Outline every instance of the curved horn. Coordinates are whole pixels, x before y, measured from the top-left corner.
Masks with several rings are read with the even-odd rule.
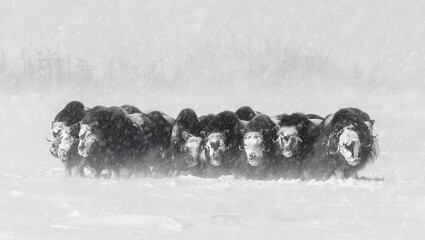
[[[304,142],[303,141],[299,136],[296,136],[295,139],[300,142]]]
[[[50,139],[49,139],[46,137],[47,142],[51,143],[52,142],[54,141]]]
[[[244,148],[241,146],[239,146],[239,150],[242,151],[244,151]]]
[[[276,140],[271,140],[274,142],[272,143],[276,143],[280,141],[281,137],[280,135]]]
[[[361,144],[362,146],[367,147],[371,147],[373,144],[373,142],[372,142],[368,144]]]

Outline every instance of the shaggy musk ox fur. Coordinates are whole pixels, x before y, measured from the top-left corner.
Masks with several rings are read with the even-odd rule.
[[[152,134],[149,127],[142,129],[123,113],[122,109],[117,107],[113,107],[97,111],[88,112],[81,122],[80,139],[78,150],[80,155],[87,158],[87,164],[95,171],[96,177],[99,177],[103,169],[113,170],[118,176],[121,175],[120,169],[125,169],[129,170],[131,175],[131,169],[136,169],[140,163],[140,159],[146,154],[148,150],[152,148]]]
[[[205,132],[207,127],[207,126],[215,116],[214,114],[207,114],[209,115],[204,115],[199,117],[199,123],[197,132],[202,133],[200,132]]]
[[[169,118],[166,119],[164,116],[164,113],[157,111],[152,111],[154,112],[147,113],[146,116],[151,119],[152,123],[153,135],[152,141],[153,139],[153,144],[160,147],[163,155],[170,147],[170,143],[172,132],[173,126],[176,120]]]
[[[277,164],[275,175],[278,177],[289,178],[298,178],[302,177],[303,163],[314,154],[314,143],[316,142],[319,132],[318,124],[311,118],[315,118],[321,122],[323,118],[316,115],[306,115],[302,113],[294,113],[290,115],[285,114],[279,115],[279,122],[277,128],[277,138],[274,140],[276,148]]]
[[[276,124],[266,115],[258,115],[251,120],[244,129],[243,146],[244,155],[243,160],[238,168],[242,175],[246,177],[259,179],[270,178],[272,173],[270,171],[274,164],[275,146],[273,141],[276,137],[276,131],[277,133]]]
[[[128,114],[138,113],[142,113],[137,107],[130,105],[123,105],[119,108],[121,108]]]
[[[259,114],[260,113],[255,112],[251,107],[247,106],[243,106],[238,109],[237,109],[235,113],[239,119],[245,121],[249,121],[253,119],[253,118]]]
[[[84,176],[83,167],[84,169],[85,163],[84,158],[78,153],[79,133],[80,129],[80,125],[81,124],[77,123],[69,127],[66,127],[62,130],[60,139],[61,138],[58,151],[58,156],[62,161],[64,163],[66,172],[71,176]]]
[[[84,117],[85,113],[85,107],[82,102],[76,101],[69,102],[58,114],[57,114],[52,122],[51,131],[52,131],[53,139],[47,139],[51,144],[50,151],[53,156],[58,157],[58,149],[60,142],[60,138],[61,132],[64,127],[68,127],[80,121]]]
[[[216,115],[207,126],[204,134],[204,142],[206,165],[206,174],[209,176],[216,176],[230,173],[234,171],[238,160],[239,160],[242,153],[239,149],[242,143],[243,136],[241,131],[243,128],[241,123],[236,114],[230,111],[225,111]]]
[[[171,152],[173,163],[174,175],[185,173],[194,175],[198,175],[202,169],[199,158],[200,156],[202,139],[200,135],[201,130],[208,120],[207,117],[200,122],[194,110],[188,108],[182,110],[178,115],[172,130],[171,143]]]
[[[334,175],[339,178],[356,177],[358,171],[365,167],[368,163],[372,162],[376,159],[378,152],[378,143],[376,138],[373,134],[373,128],[374,120],[370,119],[368,114],[356,108],[344,108],[326,117],[321,126],[319,139],[315,145],[316,151],[316,155],[311,161],[305,171],[305,176],[307,179],[312,178],[320,180],[325,180]]]
[[[78,154],[79,135],[80,127],[80,123],[78,122],[69,127],[64,127],[61,132],[59,139],[60,139],[60,143],[58,147],[58,155],[59,159],[61,159],[65,166],[65,170],[67,171],[69,175],[74,176],[84,176],[83,169],[85,166],[85,160],[82,156]],[[102,106],[96,106],[92,108],[85,111],[85,115],[89,112],[97,111],[106,108]]]
[[[157,111],[153,111],[144,115],[151,120],[151,126],[153,151],[150,159],[152,162],[151,166],[150,166],[155,173],[167,174],[171,169],[171,162],[170,164],[171,156],[170,148],[171,146],[171,138],[173,127],[175,120],[161,112]]]

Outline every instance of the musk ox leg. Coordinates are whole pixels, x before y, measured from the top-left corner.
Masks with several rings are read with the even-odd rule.
[[[344,171],[340,169],[336,169],[334,174],[337,179],[346,179],[345,176]]]

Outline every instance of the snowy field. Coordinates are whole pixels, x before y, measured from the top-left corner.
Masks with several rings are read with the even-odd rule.
[[[412,132],[412,126],[422,126],[425,119],[422,111],[414,113],[414,118],[398,104],[401,97],[394,101],[391,110],[377,109],[371,114],[377,121],[375,130],[380,141],[381,153],[375,164],[359,173],[365,179],[341,181],[333,179],[325,182],[279,181],[263,181],[241,180],[228,176],[217,179],[202,179],[194,177],[182,177],[162,179],[144,178],[106,180],[71,178],[64,176],[63,167],[59,161],[51,157],[44,138],[49,135],[49,122],[63,105],[49,101],[51,97],[32,94],[11,96],[3,96],[1,110],[2,126],[0,176],[0,239],[116,239],[120,237],[127,239],[142,239],[146,237],[157,239],[308,239],[418,239],[425,237],[425,212],[424,167],[423,161],[425,143],[421,138],[424,127]]]
[[[20,48],[36,50],[60,44],[63,49],[82,56],[94,63],[96,79],[106,79],[100,91],[96,86],[51,85],[11,87],[5,83],[15,80],[3,78],[0,93],[0,239],[307,239],[425,239],[425,107],[425,18],[425,5],[420,2],[366,1],[340,3],[307,1],[270,1],[265,4],[254,1],[214,2],[187,1],[179,6],[167,1],[145,5],[129,0],[115,11],[114,0],[100,7],[92,1],[77,1],[77,7],[50,4],[46,0],[36,6],[29,1],[7,1],[0,3],[0,31],[0,50],[19,53]],[[62,162],[50,156],[45,138],[50,136],[50,124],[56,114],[71,100],[79,100],[88,106],[133,104],[143,110],[158,109],[175,117],[182,108],[191,107],[200,115],[248,105],[269,115],[299,111],[324,116],[344,107],[358,107],[371,115],[376,121],[374,130],[378,136],[381,152],[375,163],[360,172],[361,180],[329,180],[325,182],[282,181],[251,181],[226,176],[216,179],[203,179],[189,176],[161,179],[150,178],[112,179],[93,179],[71,178],[64,175]],[[111,53],[123,58],[132,54],[154,59],[159,56],[163,59],[165,81],[159,83],[151,82],[136,83],[123,78],[109,78],[103,69]],[[271,38],[271,42],[282,40],[285,51],[296,48],[303,57],[290,53],[279,62],[272,53],[245,56],[239,50],[250,42],[240,42],[249,36],[255,49],[255,39]],[[128,24],[139,19],[132,9],[137,9],[146,15],[146,26],[141,23]],[[231,42],[223,48],[210,43],[218,39]],[[98,29],[93,19],[105,24]],[[107,24],[111,24],[113,34],[109,35]],[[170,69],[180,69],[177,76]],[[187,54],[180,59],[175,57],[182,53]],[[211,48],[202,51],[203,44]]]

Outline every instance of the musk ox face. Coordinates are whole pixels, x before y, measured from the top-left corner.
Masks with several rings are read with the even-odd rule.
[[[58,156],[62,161],[66,161],[68,157],[68,154],[72,147],[78,140],[71,135],[70,130],[71,129],[65,129],[62,131],[61,138],[61,139],[58,150]]]
[[[262,161],[262,159],[264,155],[264,153],[268,151],[265,147],[264,142],[263,134],[260,132],[250,132],[246,133],[243,140],[244,146],[244,150],[246,154],[248,163],[252,166],[258,166]]]
[[[62,130],[66,127],[64,123],[62,122],[58,122],[52,121],[52,125],[51,130],[53,137],[53,139],[47,139],[51,144],[50,151],[52,155],[57,156],[58,156],[58,150],[60,143],[60,137]]]
[[[226,143],[227,132],[223,132],[225,133],[213,133],[209,134],[206,138],[205,145],[206,154],[210,161],[211,165],[216,166],[218,166],[222,164],[223,160],[223,156],[225,152],[228,148],[225,143]]]
[[[184,131],[183,130],[182,135],[182,136],[184,140],[183,148],[183,152],[185,155],[185,163],[190,167],[195,167],[198,163],[199,158],[201,150],[201,148],[202,138],[190,134]]]
[[[93,145],[98,141],[98,137],[96,133],[97,123],[98,122],[94,122],[90,124],[81,124],[81,127],[79,133],[79,139],[78,152],[81,156],[85,157],[89,156],[93,149]]]
[[[375,145],[376,141],[373,135],[373,122],[368,122],[364,123],[367,128],[362,128],[357,125],[352,124],[344,127],[340,130],[336,132],[334,136],[335,140],[329,142],[331,144],[330,148],[335,150],[330,152],[331,155],[340,154],[347,163],[352,166],[355,166],[371,157],[370,154],[375,154],[377,150]]]
[[[299,136],[299,132],[296,126],[286,126],[282,127],[279,127],[278,131],[277,132],[277,139],[273,141],[277,144],[278,154],[284,155],[282,156],[289,158],[295,155],[299,152],[300,146],[303,141],[302,140]]]
[[[357,165],[360,161],[360,150],[361,144],[359,134],[355,131],[354,130],[353,126],[343,127],[340,137],[339,136],[338,147],[339,151],[343,157],[344,157],[348,164],[353,166]]]
[[[70,127],[65,127],[62,131],[60,137],[60,142],[58,150],[58,157],[63,161],[67,161],[69,156],[70,151],[74,148],[75,149],[78,145],[78,136],[79,130],[80,128],[78,123]]]

